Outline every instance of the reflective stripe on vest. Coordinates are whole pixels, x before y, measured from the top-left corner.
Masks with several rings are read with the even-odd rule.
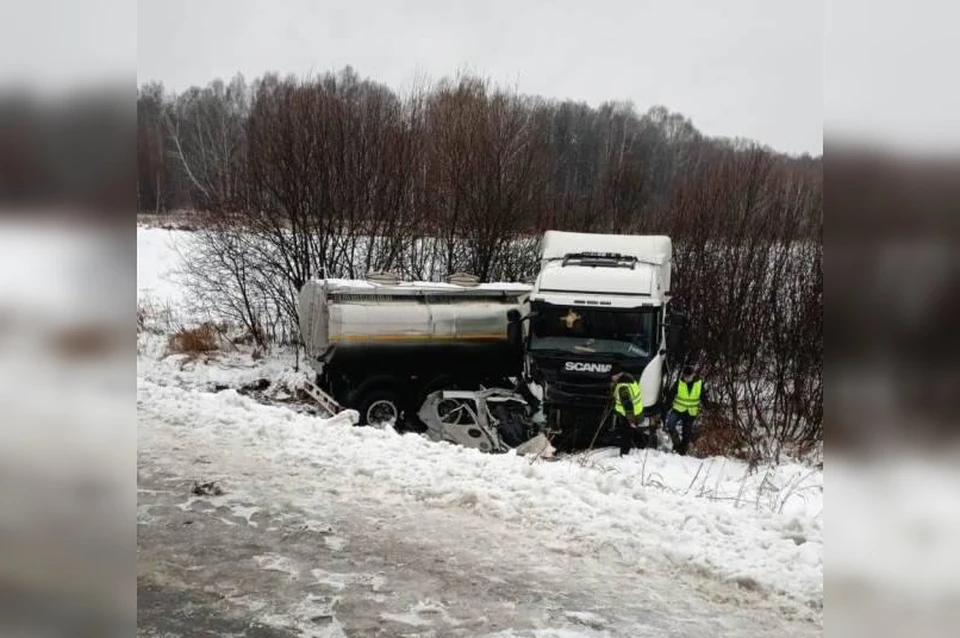
[[[626,412],[620,398],[620,392],[621,388],[627,388],[630,394],[630,398],[633,405],[633,409],[634,415],[639,416],[643,413],[641,390],[639,382],[634,382],[630,383],[620,383],[616,385],[614,389],[615,405],[615,411],[619,414],[625,416]]]
[[[673,410],[683,413],[687,413],[691,416],[697,416],[699,411],[700,396],[702,389],[702,380],[697,380],[690,389],[685,382],[681,379],[678,383],[677,393],[673,403]]]

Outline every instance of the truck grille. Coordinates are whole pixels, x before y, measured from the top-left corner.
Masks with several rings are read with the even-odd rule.
[[[596,381],[579,379],[575,380],[548,380],[548,394],[547,399],[566,400],[574,398],[578,401],[582,401],[589,405],[604,405],[610,397],[610,388],[609,381],[605,379]]]

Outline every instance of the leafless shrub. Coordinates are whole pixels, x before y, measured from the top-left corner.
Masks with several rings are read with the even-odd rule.
[[[822,438],[822,300],[821,181],[818,171],[796,173],[770,154],[756,148],[706,156],[696,170],[685,178],[671,205],[672,235],[677,239],[676,305],[694,325],[685,359],[701,364],[725,415],[742,434],[737,438],[727,437],[729,443],[746,441],[754,458],[779,458],[786,444]]]
[[[696,439],[691,447],[691,454],[701,458],[706,458],[718,456],[730,456],[750,462],[759,460],[754,452],[750,449],[749,442],[742,429],[738,427],[733,420],[714,414],[707,414],[700,418],[698,425],[699,431]]]
[[[137,333],[168,334],[173,332],[180,327],[176,311],[168,304],[162,304],[149,297],[145,297],[138,300],[137,313]]]
[[[213,323],[207,322],[196,328],[183,328],[168,338],[168,352],[176,354],[184,354],[195,356],[218,350],[218,329]]]

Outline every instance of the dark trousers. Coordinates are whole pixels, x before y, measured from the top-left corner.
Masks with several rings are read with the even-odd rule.
[[[667,416],[666,425],[667,431],[673,443],[674,449],[681,455],[686,455],[690,444],[692,440],[693,431],[693,427],[696,417],[690,415],[684,412],[681,413],[671,409]]]
[[[651,428],[632,427],[627,417],[615,414],[616,430],[616,440],[619,445],[621,455],[628,455],[631,449],[635,447],[640,449],[657,447],[656,434],[655,430]],[[641,417],[637,417],[638,422]]]
[[[627,417],[618,413],[615,414],[616,434],[616,439],[620,449],[620,456],[628,455],[633,446],[634,438],[636,431],[631,425]]]

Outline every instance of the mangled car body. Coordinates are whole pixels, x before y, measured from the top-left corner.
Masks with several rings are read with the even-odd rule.
[[[537,432],[537,427],[530,418],[528,404],[519,393],[495,388],[476,392],[451,390],[435,392],[427,397],[418,413],[419,418],[426,426],[426,435],[436,441],[445,441],[478,449],[485,452],[504,452],[533,437]]]

